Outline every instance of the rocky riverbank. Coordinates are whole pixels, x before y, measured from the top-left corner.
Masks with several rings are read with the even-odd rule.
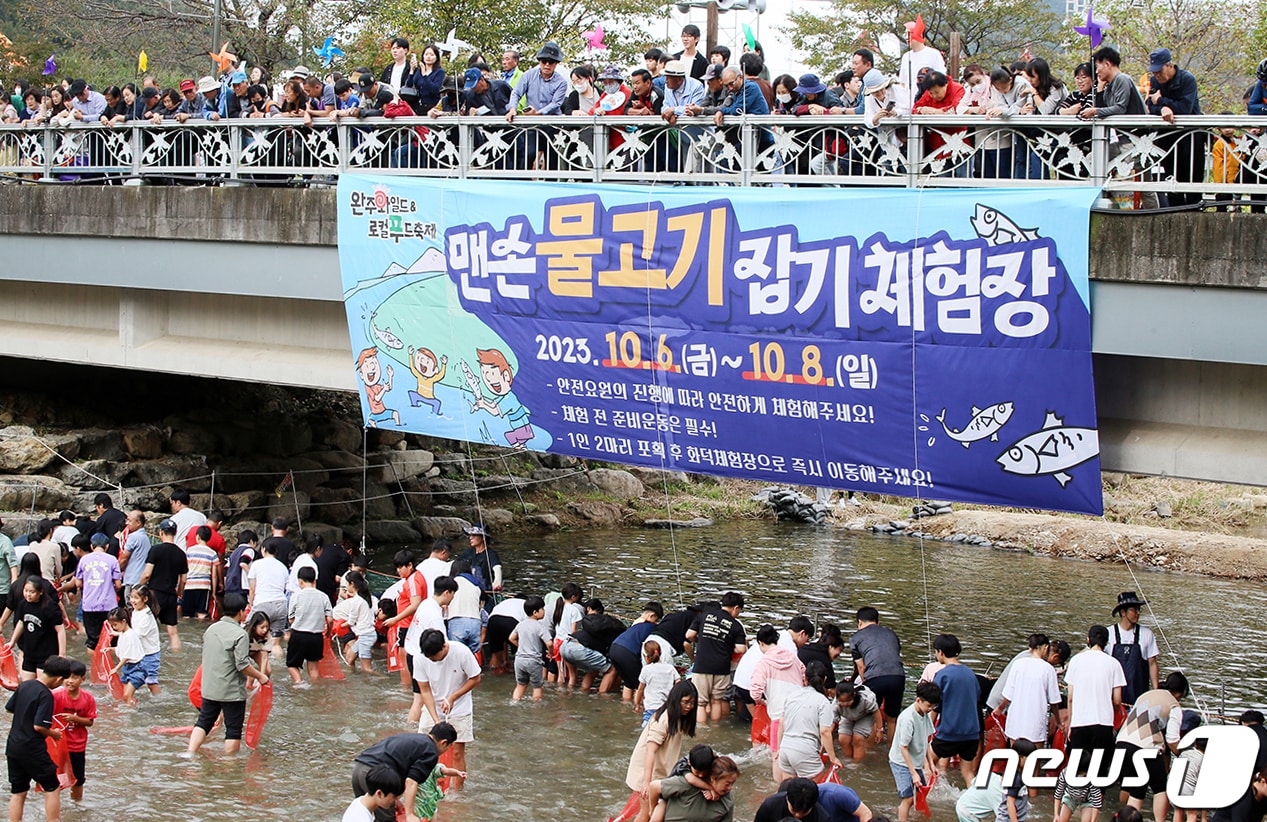
[[[0,386],[0,514],[10,535],[28,531],[34,518],[66,509],[89,514],[97,492],[111,493],[116,506],[163,515],[173,488],[190,490],[195,508],[223,510],[231,531],[285,516],[328,539],[377,544],[425,543],[479,521],[494,530],[632,527],[704,527],[719,519],[776,518],[805,522],[808,526],[870,531],[897,539],[943,540],[1085,560],[1118,561],[1221,577],[1267,580],[1267,496],[1258,489],[1106,474],[1105,519],[914,502],[898,498],[814,499],[812,489],[777,488],[680,472],[618,466],[361,428],[355,396],[150,375],[132,391],[119,392],[115,375],[54,367],[55,375],[73,374],[76,379],[35,379],[48,374],[11,369],[16,385]]]

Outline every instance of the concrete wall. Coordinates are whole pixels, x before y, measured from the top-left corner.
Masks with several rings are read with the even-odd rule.
[[[1122,214],[1092,214],[1090,267],[1092,279],[1104,281],[1260,289],[1267,289],[1267,215],[1218,212],[1188,212],[1152,215],[1123,212]]]

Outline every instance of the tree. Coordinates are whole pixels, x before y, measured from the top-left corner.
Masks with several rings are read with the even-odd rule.
[[[829,10],[823,15],[807,10],[795,10],[789,16],[791,24],[787,31],[794,47],[807,56],[806,62],[821,73],[832,73],[848,66],[852,52],[859,47],[866,47],[877,53],[877,67],[890,72],[897,69],[897,60],[881,54],[876,44],[883,33],[905,34],[904,23],[922,14],[926,29],[926,44],[945,53],[949,50],[951,32],[959,33],[964,59],[988,66],[1017,59],[1028,48],[1035,54],[1051,51],[1056,45],[1059,18],[1042,4],[1027,0],[982,0],[978,2],[960,2],[956,0],[932,0],[928,2],[909,2],[905,0],[832,0]]]

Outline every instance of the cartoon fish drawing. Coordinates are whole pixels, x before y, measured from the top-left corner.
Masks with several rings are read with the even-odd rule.
[[[971,222],[978,237],[986,241],[989,246],[996,246],[1038,239],[1037,229],[1023,229],[1001,212],[993,208],[980,204],[976,204],[976,210]]]
[[[1042,429],[1018,440],[996,459],[1003,471],[1023,476],[1053,476],[1063,488],[1073,479],[1067,471],[1094,458],[1099,454],[1097,429],[1065,426],[1063,420],[1054,412],[1048,411]]]
[[[1011,418],[1014,408],[1013,402],[1003,402],[989,406],[984,411],[975,406],[971,408],[972,419],[962,430],[956,430],[946,425],[945,418],[947,412],[944,407],[936,418],[951,439],[962,444],[965,449],[969,448],[970,444],[987,438],[991,441],[998,441],[998,432]]]
[[[376,316],[376,312],[371,315],[371,329],[374,336],[387,348],[393,350],[400,350],[404,348],[404,344],[396,335],[392,333],[390,327],[379,329],[374,323]]]
[[[482,399],[482,382],[479,376],[476,375],[465,360],[460,363],[464,378],[465,386],[461,389],[469,391],[473,394],[476,402]],[[474,405],[472,405],[472,411],[474,411]]]

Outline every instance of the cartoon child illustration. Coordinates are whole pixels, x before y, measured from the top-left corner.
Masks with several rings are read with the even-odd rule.
[[[390,364],[385,371],[385,379],[378,357],[378,347],[370,347],[360,352],[357,362],[358,373],[365,387],[365,392],[370,410],[369,425],[376,428],[378,423],[391,419],[396,425],[400,425],[399,413],[386,407],[383,398],[386,392],[391,390],[394,370]]]
[[[483,382],[495,397],[492,401],[480,396],[472,406],[472,412],[478,407],[495,416],[503,416],[512,428],[504,436],[511,447],[525,449],[527,442],[534,437],[534,432],[528,420],[529,412],[518,400],[512,390],[513,372],[504,354],[497,349],[487,350],[476,349]]]
[[[430,406],[434,414],[439,415],[441,410],[441,403],[435,396],[435,384],[445,377],[448,356],[441,356],[438,361],[434,353],[426,348],[415,348],[411,346],[408,350],[410,361],[410,370],[418,381],[418,389],[407,392],[412,408],[424,405]]]

